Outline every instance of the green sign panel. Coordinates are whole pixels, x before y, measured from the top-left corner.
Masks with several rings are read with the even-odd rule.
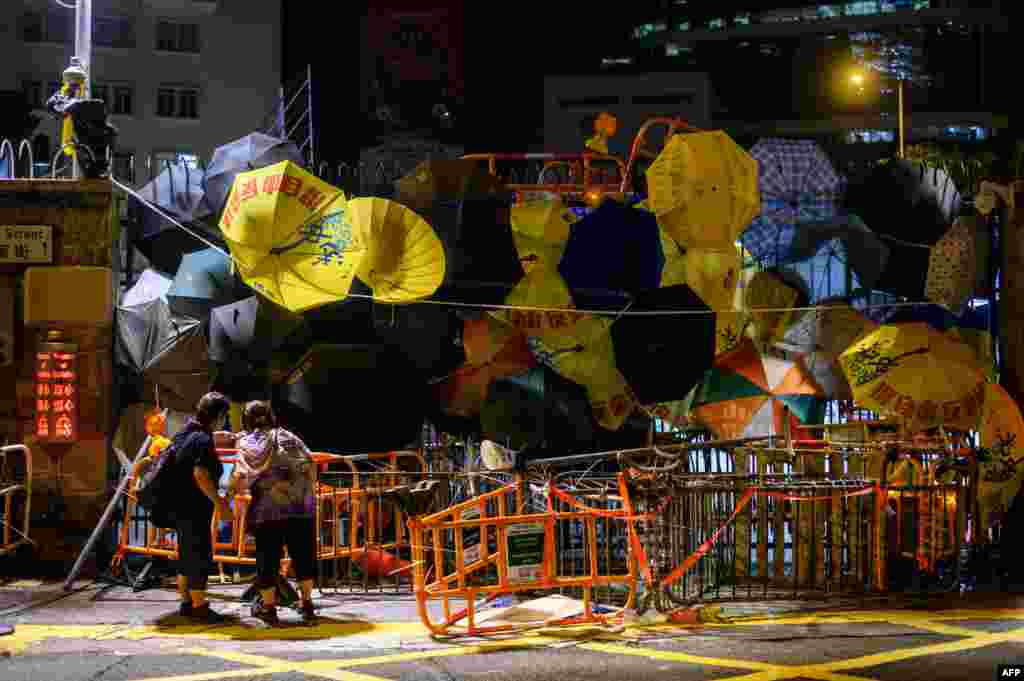
[[[528,581],[543,578],[543,564],[545,537],[544,527],[543,523],[529,523],[509,526],[507,530],[507,546],[508,574],[510,581]]]

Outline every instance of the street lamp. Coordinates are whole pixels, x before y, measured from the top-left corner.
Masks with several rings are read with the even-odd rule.
[[[903,77],[897,77],[898,121],[898,158],[905,158],[905,141],[903,91]],[[863,74],[859,72],[855,72],[850,77],[851,83],[858,88],[858,91],[862,93],[866,80]]]

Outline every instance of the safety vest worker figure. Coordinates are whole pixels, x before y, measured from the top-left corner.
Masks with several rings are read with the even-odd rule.
[[[71,64],[62,74],[62,83],[60,91],[54,94],[47,103],[47,107],[51,113],[62,118],[62,130],[61,141],[65,155],[73,159],[77,158],[73,143],[76,138],[71,113],[67,110],[73,100],[84,99],[88,96],[87,80],[88,76],[78,57],[72,57]]]

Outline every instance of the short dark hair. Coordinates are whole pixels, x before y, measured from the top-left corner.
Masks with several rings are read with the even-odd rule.
[[[219,418],[225,414],[230,410],[230,404],[227,398],[222,394],[218,392],[209,392],[202,396],[199,401],[196,408],[196,418],[203,426],[208,428]]]
[[[276,427],[276,417],[269,401],[251,401],[246,404],[242,417],[242,424],[243,430],[248,431],[266,427]]]

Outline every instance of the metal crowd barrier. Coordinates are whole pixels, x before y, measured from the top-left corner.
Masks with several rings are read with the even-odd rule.
[[[317,469],[316,497],[317,554],[322,587],[325,577],[332,577],[335,585],[342,576],[335,562],[346,561],[348,584],[356,584],[353,568],[362,560],[362,586],[383,575],[371,575],[374,565],[385,563],[383,557],[403,552],[408,556],[410,545],[404,530],[406,519],[401,509],[385,499],[385,490],[410,481],[424,479],[427,473],[424,459],[419,452],[395,452],[346,456],[324,453],[313,453]],[[153,559],[177,560],[177,543],[174,531],[155,527],[129,493],[125,499],[117,547],[110,567],[111,575],[120,576],[124,571],[125,559],[132,554]],[[255,566],[255,542],[246,527],[246,515],[251,496],[239,495],[234,498],[231,518],[223,518],[215,513],[211,523],[214,557],[222,580],[226,580],[225,566]],[[235,450],[218,448],[219,459],[227,466],[236,463]],[[323,574],[323,562],[335,563],[335,574],[327,576]],[[282,561],[282,575],[291,567],[287,552]],[[148,569],[132,580],[138,588]],[[396,586],[401,581],[401,574],[396,576]]]
[[[605,623],[618,619],[625,608],[632,607],[637,581],[636,567],[622,545],[615,547],[616,536],[624,540],[626,516],[620,499],[606,495],[578,494],[548,485],[546,491],[519,478],[515,482],[455,505],[443,511],[411,519],[408,526],[413,537],[414,588],[421,622],[435,635],[482,635],[556,624]],[[577,596],[583,601],[578,609],[569,602],[569,613],[511,613],[507,609],[482,609],[503,597],[525,592],[543,592]],[[537,508],[537,494],[545,496],[544,508]],[[440,600],[441,620],[436,619],[436,601]]]
[[[35,543],[29,538],[31,508],[32,454],[30,449],[22,444],[0,446],[0,499],[2,499],[2,520],[3,530],[0,545],[0,556],[16,551],[20,547]],[[20,455],[22,463],[20,469],[13,463],[14,455]]]

